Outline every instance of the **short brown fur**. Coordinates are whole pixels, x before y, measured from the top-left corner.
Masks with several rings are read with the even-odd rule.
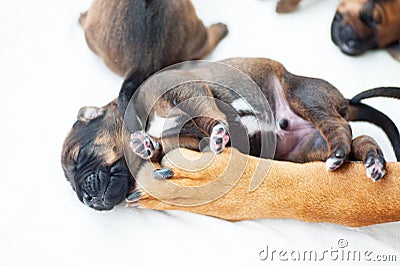
[[[223,196],[215,200],[202,205],[194,206],[185,206],[185,201],[193,197],[201,197],[208,198],[207,191],[193,195],[177,195],[175,191],[156,191],[163,197],[164,202],[157,199],[147,194],[142,190],[142,196],[137,204],[142,208],[161,210],[182,210],[211,216],[232,221],[267,218],[288,218],[311,222],[327,222],[356,227],[388,222],[400,221],[400,163],[388,163],[387,167],[388,173],[384,180],[377,183],[370,182],[363,174],[363,165],[359,163],[350,163],[334,173],[327,173],[323,163],[319,162],[300,164],[277,161],[273,161],[270,169],[263,172],[261,178],[265,178],[261,185],[254,191],[249,191],[250,182],[254,177],[254,173],[260,160],[265,160],[241,154],[234,149],[226,149],[223,153],[216,157],[214,162],[206,169],[195,172],[182,170],[163,160],[163,167],[171,167],[175,175],[171,180],[177,184],[185,186],[197,186],[206,184],[223,174],[228,164],[233,166],[240,165],[242,161],[247,161],[247,166],[239,182]],[[142,168],[137,177],[138,184],[142,183],[144,179],[151,177],[153,166],[149,163]],[[181,149],[187,158],[196,158],[200,155],[193,151]],[[177,149],[168,154],[171,161],[180,154]],[[161,188],[158,184],[170,181],[155,181],[154,186],[148,189],[156,190]],[[169,204],[164,201],[175,200],[176,205]],[[236,169],[240,172],[244,169]]]
[[[227,35],[227,27],[222,23],[214,24],[207,28],[197,16],[190,0],[112,0],[94,0],[89,10],[81,15],[80,23],[84,30],[87,43],[91,50],[103,59],[106,65],[113,71],[122,76],[126,74],[134,67],[140,66],[145,73],[151,73],[173,64],[184,61],[203,58]]]

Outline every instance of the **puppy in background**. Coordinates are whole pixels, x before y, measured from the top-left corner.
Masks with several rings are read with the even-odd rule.
[[[338,8],[332,23],[331,32],[331,36],[333,41],[340,49],[344,53],[350,55],[359,55],[370,49],[381,48],[385,47],[396,60],[400,61],[400,0],[346,0],[341,2]]]
[[[222,23],[214,24],[207,28],[197,16],[194,8],[190,0],[98,0],[94,0],[89,10],[80,16],[80,24],[84,30],[87,43],[91,50],[103,59],[106,65],[117,74],[123,76],[135,66],[139,66],[144,71],[154,72],[170,65],[183,61],[199,59],[208,54],[227,35],[227,27]]]
[[[331,37],[333,41],[340,49],[344,53],[350,55],[359,55],[370,49],[381,48],[386,48],[393,58],[400,62],[400,0],[342,0],[338,7],[331,26]],[[301,0],[280,0],[277,4],[276,11],[279,13],[287,13],[296,10]]]

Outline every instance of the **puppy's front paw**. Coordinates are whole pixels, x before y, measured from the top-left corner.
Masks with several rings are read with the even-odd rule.
[[[382,155],[374,154],[369,154],[366,159],[364,165],[365,163],[367,177],[371,178],[374,182],[378,181],[379,180],[384,176],[386,172],[385,168],[386,162]]]
[[[210,139],[210,148],[214,153],[218,154],[222,152],[226,145],[229,141],[229,135],[224,125],[223,125],[219,123],[213,127]]]
[[[149,159],[153,157],[155,149],[157,148],[158,144],[158,143],[154,141],[151,137],[144,132],[140,131],[136,132],[134,132],[131,136],[130,146],[133,152],[139,156],[144,159]]]
[[[330,156],[326,162],[326,170],[329,171],[333,171],[339,168],[344,162],[346,158],[346,155],[343,149],[339,148]]]

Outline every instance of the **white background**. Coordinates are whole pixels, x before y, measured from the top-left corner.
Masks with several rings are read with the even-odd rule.
[[[198,215],[176,211],[166,212],[130,209],[119,207],[110,212],[96,212],[80,203],[63,175],[60,164],[60,153],[63,140],[75,119],[78,109],[85,105],[104,105],[117,96],[122,79],[108,70],[88,48],[78,22],[79,14],[89,8],[90,0],[68,0],[64,1],[44,0],[17,0],[0,2],[0,79],[2,126],[1,133],[0,244],[0,265],[259,265],[271,265],[278,261],[260,261],[257,254],[268,245],[270,249],[303,250],[321,250],[336,248],[338,239],[346,239],[351,250],[368,250],[383,254],[396,254],[400,261],[400,222],[361,228],[348,228],[331,224],[312,224],[292,220],[274,219],[233,223]],[[200,17],[208,24],[221,21],[229,25],[230,34],[208,58],[214,60],[238,56],[267,57],[281,62],[294,74],[323,78],[337,87],[348,98],[363,90],[379,86],[400,86],[400,64],[383,51],[374,51],[356,58],[344,56],[330,40],[330,25],[338,0],[305,0],[298,12],[288,15],[279,15],[274,12],[276,0],[195,0],[194,4]],[[388,161],[396,160],[387,139],[381,130],[366,124],[358,124],[353,126],[355,135],[369,133],[383,146]],[[390,116],[400,126],[399,103],[395,100],[371,100],[367,101]],[[303,265],[298,262],[284,262],[280,265]],[[366,265],[386,265],[383,263],[369,263]],[[326,259],[325,264],[338,264]]]

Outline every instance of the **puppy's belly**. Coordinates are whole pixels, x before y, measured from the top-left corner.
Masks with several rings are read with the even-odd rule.
[[[317,150],[324,150],[326,146],[326,142],[318,130],[310,125],[311,126],[299,128],[291,130],[287,130],[277,129],[277,141],[276,146],[275,159],[282,160],[300,162],[308,161],[307,157],[310,152]],[[322,160],[325,158],[319,158]]]

